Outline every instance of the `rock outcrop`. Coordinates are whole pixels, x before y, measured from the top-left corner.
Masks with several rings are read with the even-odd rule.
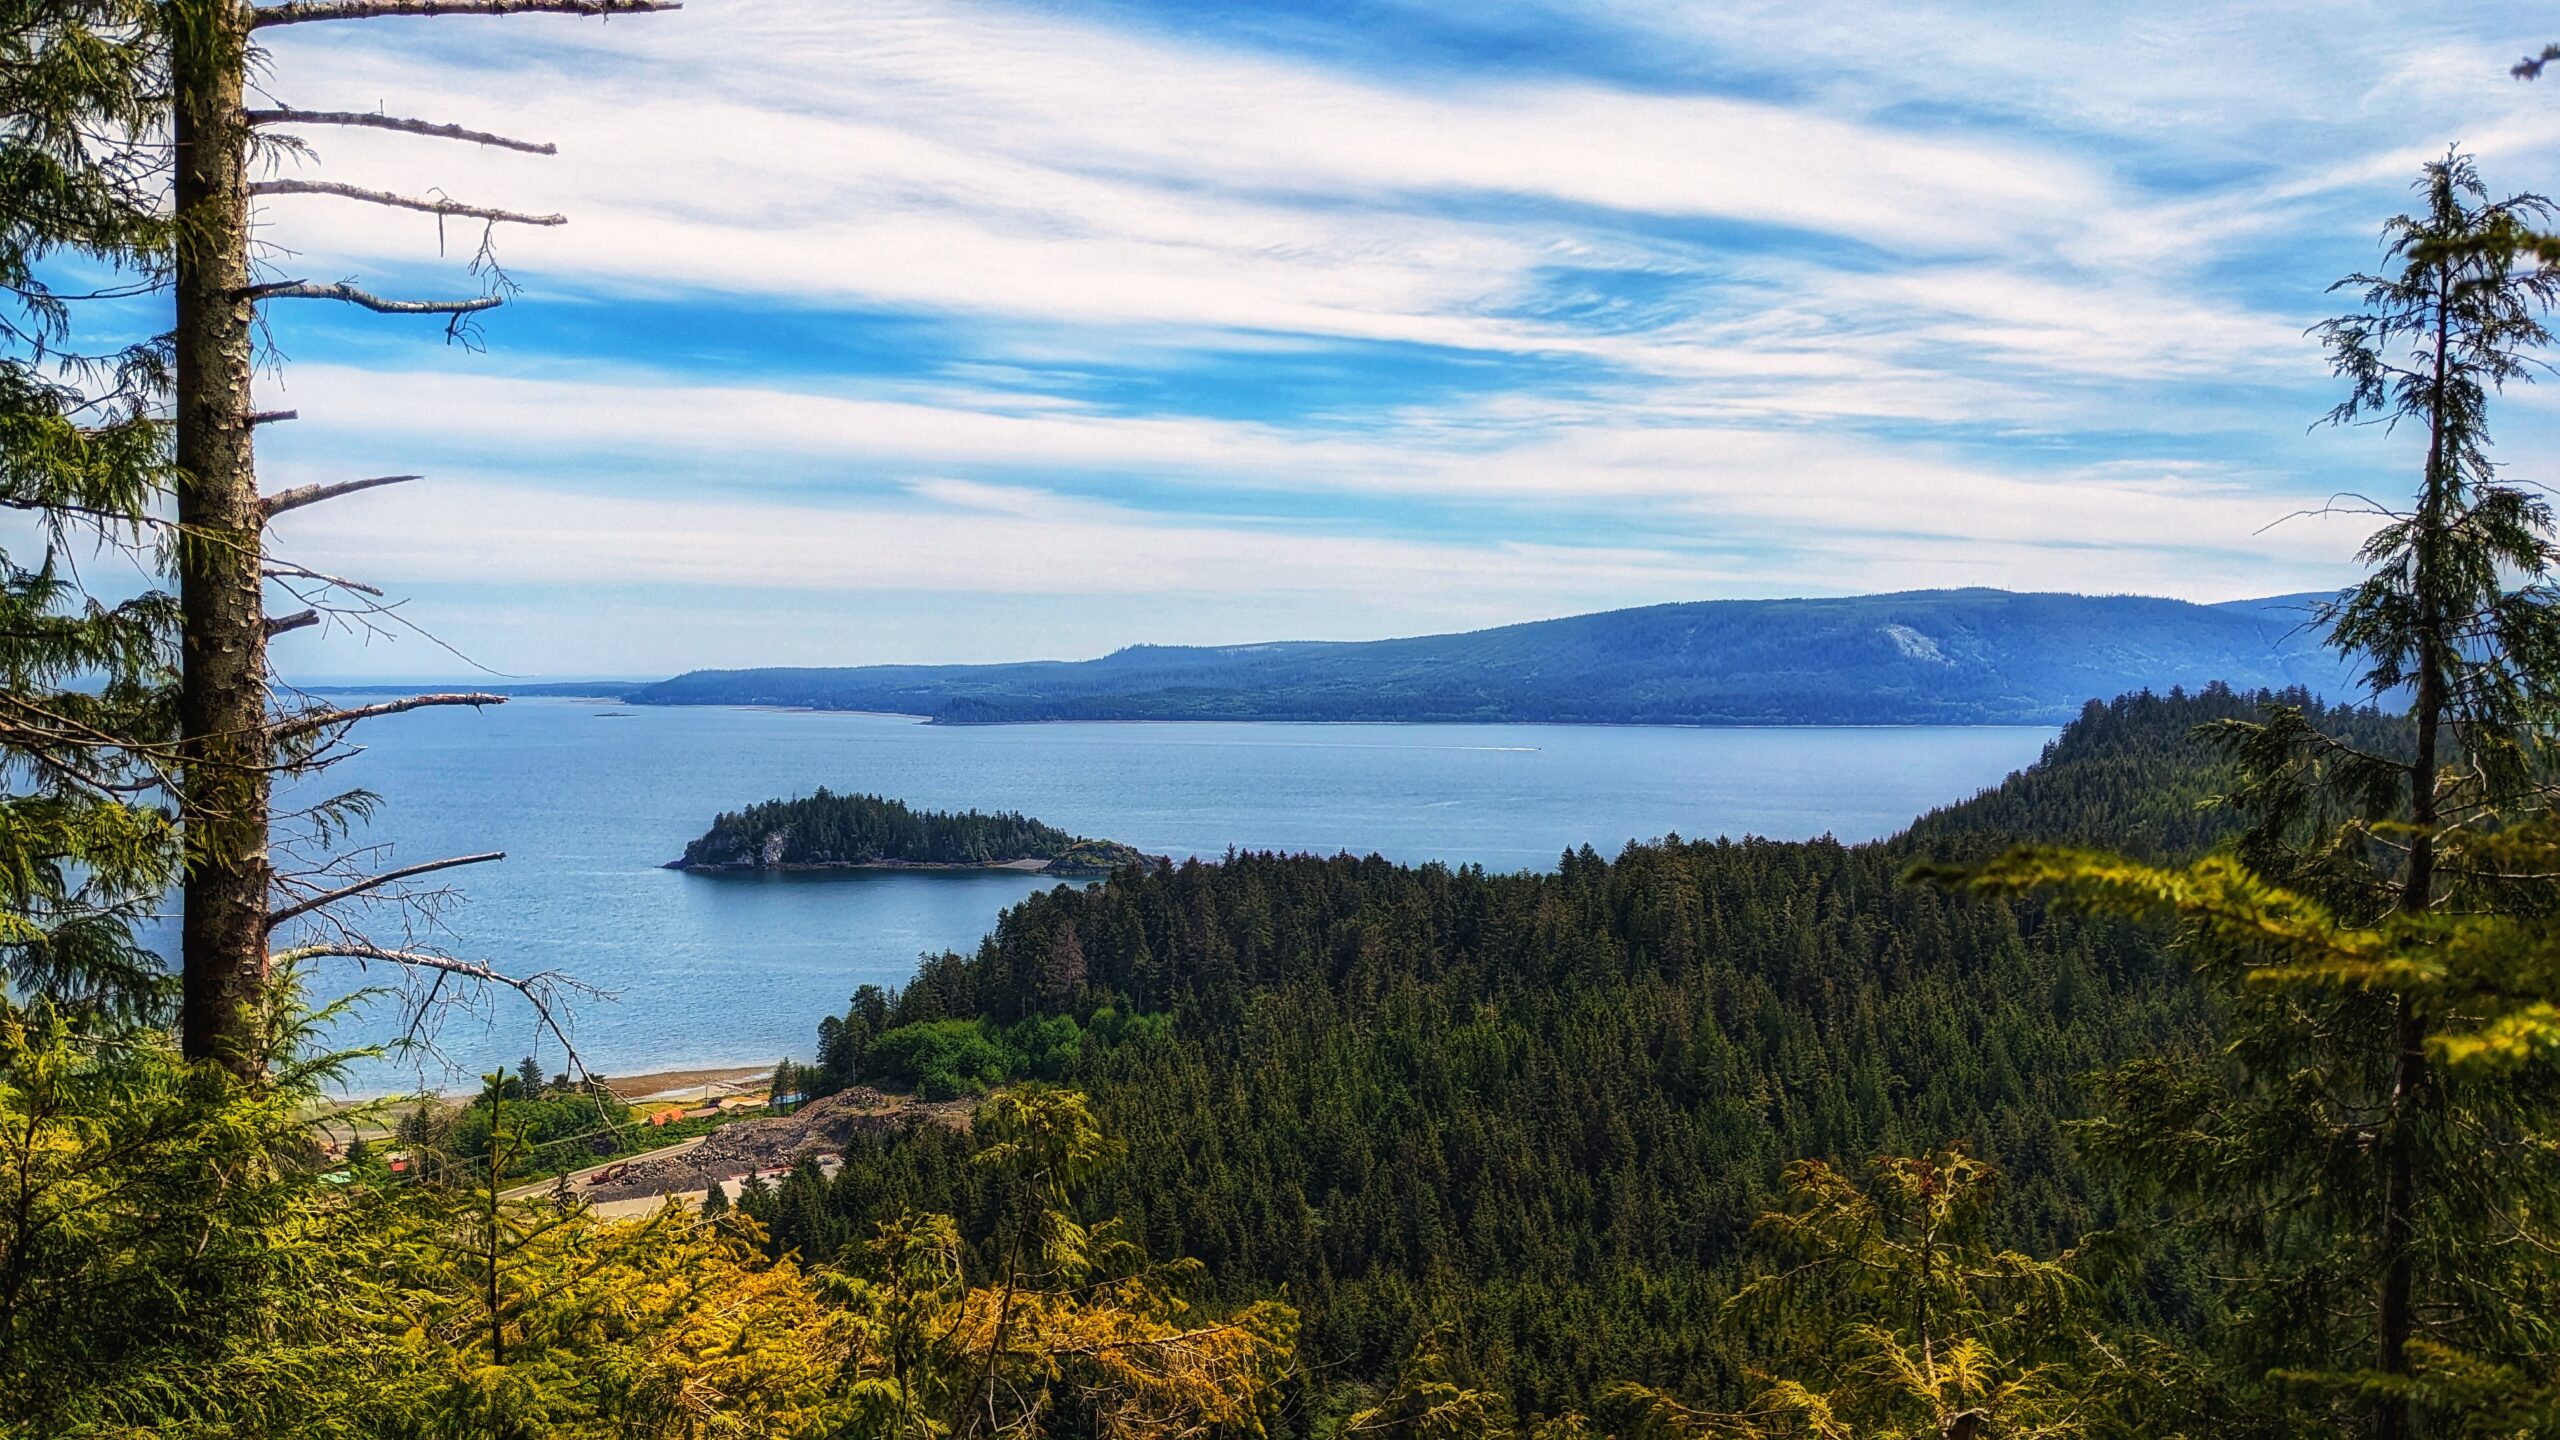
[[[698,1195],[713,1184],[751,1172],[791,1168],[801,1159],[837,1152],[856,1134],[892,1134],[911,1125],[934,1124],[965,1130],[974,1101],[933,1102],[857,1087],[809,1103],[791,1115],[741,1121],[715,1130],[701,1144],[674,1155],[635,1159],[615,1179],[581,1190],[589,1200],[616,1201],[670,1194]]]

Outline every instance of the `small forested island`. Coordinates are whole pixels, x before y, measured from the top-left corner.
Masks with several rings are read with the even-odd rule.
[[[821,786],[813,795],[766,802],[722,815],[667,868],[698,872],[851,869],[1012,869],[1051,875],[1106,875],[1128,867],[1162,866],[1170,862],[1121,843],[1077,836],[1016,812],[925,812],[877,794],[839,795]]]

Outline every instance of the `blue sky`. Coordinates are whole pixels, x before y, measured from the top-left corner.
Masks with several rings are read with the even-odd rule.
[[[302,415],[263,436],[267,484],[419,470],[430,479],[298,513],[279,528],[288,555],[409,598],[402,614],[483,664],[516,675],[653,675],[699,666],[1084,656],[1125,644],[1403,635],[1658,601],[1975,585],[2234,598],[2337,584],[2357,535],[2341,520],[2273,522],[2342,488],[2391,487],[2410,461],[2407,438],[2310,429],[2336,394],[2305,328],[2330,311],[2326,283],[2363,264],[2421,160],[2461,141],[2499,189],[2560,189],[2560,90],[2506,79],[2514,56],[2560,34],[2543,6],[1532,3],[984,4],[946,0],[691,0],[681,13],[639,18],[397,21],[270,31],[269,94],[303,108],[373,108],[559,142],[553,160],[372,132],[319,130],[293,173],[573,216],[567,227],[495,237],[523,295],[457,348],[435,326],[314,305],[270,306],[279,356],[261,402]],[[274,271],[417,295],[471,293],[473,234],[335,199],[288,197],[263,212]],[[302,632],[278,660],[299,676],[456,674],[427,642]],[[2533,478],[2560,438],[2544,395],[2501,410],[2505,458]]]

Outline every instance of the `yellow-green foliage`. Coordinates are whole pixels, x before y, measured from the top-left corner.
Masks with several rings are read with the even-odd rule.
[[[365,1282],[348,1310],[363,1321],[347,1404],[357,1420],[345,1433],[430,1437],[809,1435],[829,1433],[847,1412],[836,1377],[849,1352],[850,1320],[825,1308],[797,1266],[763,1259],[749,1220],[705,1221],[672,1204],[644,1221],[617,1224],[539,1204],[500,1204],[496,1229],[471,1198],[436,1194],[376,1216],[377,1241],[355,1257]]]
[[[222,1352],[205,1337],[256,1331],[274,1322],[269,1294],[296,1294],[317,1257],[307,1241],[322,1205],[309,1180],[299,1091],[289,1086],[244,1093],[219,1074],[183,1065],[164,1036],[145,1032],[92,1036],[45,1002],[22,1007],[0,997],[0,1397],[0,1425],[32,1434],[143,1431],[209,1403],[198,1393]]]
[[[2241,982],[2255,990],[2372,991],[2413,998],[2428,1009],[2427,1044],[2438,1059],[2455,1068],[2517,1064],[2534,1057],[2560,1058],[2560,917],[2543,908],[2389,913],[2371,926],[2346,924],[2317,900],[2262,880],[2234,857],[2214,856],[2184,867],[2161,867],[2101,853],[2029,848],[1969,872],[1949,872],[1974,889],[2004,893],[2055,890],[2092,909],[2172,915],[2185,926],[2192,951],[2203,965],[2237,968]],[[2560,823],[2540,820],[2509,832],[2447,837],[2445,867],[2472,876],[2547,874],[2560,870]]]
[[[2560,1204],[2551,1063],[2560,1059],[2560,923],[2546,881],[2560,870],[2560,822],[2537,815],[2507,828],[2439,831],[2436,844],[2455,902],[2419,912],[2393,908],[2360,925],[2309,895],[2269,882],[2229,855],[2171,868],[2086,852],[2024,849],[1963,876],[1962,884],[1999,894],[2048,889],[2088,908],[2175,917],[2202,976],[2230,999],[2235,1017],[2225,1066],[2195,1072],[2156,1062],[2127,1066],[2108,1079],[2114,1112],[2082,1128],[2083,1147],[2121,1162],[2138,1190],[2171,1202],[2220,1249],[2235,1276],[2226,1300],[2238,1382],[2264,1412],[2298,1404],[2339,1424],[2385,1400],[2415,1406],[2450,1434],[2547,1435],[2560,1401],[2549,1300],[2560,1280],[2553,1216]],[[2413,1338],[2404,1370],[2368,1366],[2371,1289],[2341,1277],[2370,1273],[2388,1243],[2377,1216],[2383,1139],[2399,1126],[2410,1139],[2418,1179],[2406,1245],[2414,1288],[2432,1323]],[[2419,1072],[2425,1105],[2404,1103],[2388,1019],[2397,1014],[2429,1065]],[[2387,838],[2410,827],[2375,826]]]
[[[958,1226],[948,1215],[910,1215],[886,1223],[849,1275],[768,1259],[757,1222],[741,1214],[701,1217],[676,1202],[639,1221],[602,1221],[581,1204],[500,1200],[486,1187],[326,1184],[308,1137],[308,1084],[246,1090],[217,1067],[184,1065],[157,1040],[92,1046],[50,1012],[0,1008],[0,1387],[11,1399],[2,1434],[311,1437],[315,1440],[633,1440],[637,1437],[1040,1436],[1060,1425],[1104,1437],[1256,1432],[1295,1349],[1296,1314],[1275,1302],[1201,1313],[1185,1296],[1201,1279],[1196,1262],[1152,1263],[1111,1224],[1085,1228],[1063,1208],[1067,1187],[1113,1154],[1078,1094],[1031,1090],[989,1104],[985,1160],[1024,1206],[1007,1217],[1007,1263],[985,1278],[968,1275]],[[518,1135],[501,1123],[499,1165]]]
[[[1038,1436],[1060,1411],[1080,1413],[1104,1436],[1197,1434],[1218,1427],[1259,1434],[1261,1413],[1294,1350],[1295,1314],[1284,1305],[1261,1301],[1229,1314],[1198,1314],[1178,1291],[1197,1276],[1196,1262],[1150,1265],[1109,1226],[1098,1227],[1056,1253],[1038,1284],[1021,1275],[974,1287],[967,1282],[956,1227],[948,1216],[928,1215],[883,1222],[863,1274],[840,1282],[837,1291],[856,1320],[859,1352],[852,1395],[874,1432],[886,1436]]]
[[[1938,1156],[1881,1160],[1864,1184],[1820,1162],[1798,1162],[1787,1173],[1788,1204],[1757,1222],[1779,1251],[1775,1266],[1735,1295],[1727,1315],[1763,1342],[1758,1393],[1736,1412],[1702,1409],[1660,1390],[1625,1384],[1604,1392],[1603,1402],[1622,1436],[1853,1440],[2053,1440],[2110,1433],[2114,1398],[2132,1374],[2092,1333],[2086,1312],[2091,1290],[2078,1253],[2046,1261],[1996,1246],[1984,1234],[1996,1174],[1981,1161],[1952,1150]]]
[[[880,1225],[861,1272],[834,1287],[857,1322],[854,1397],[872,1434],[885,1436],[1035,1437],[1070,1415],[1079,1427],[1106,1438],[1259,1432],[1274,1389],[1294,1354],[1297,1317],[1289,1307],[1265,1300],[1220,1313],[1199,1313],[1183,1295],[1200,1279],[1197,1261],[1152,1262],[1110,1222],[1087,1229],[1062,1208],[1070,1188],[1114,1155],[1079,1093],[1024,1086],[981,1106],[976,1126],[990,1141],[976,1159],[999,1173],[1009,1198],[998,1273],[974,1285],[966,1273],[958,1227],[948,1215],[907,1215]]]
[[[1455,1377],[1438,1333],[1425,1333],[1405,1365],[1393,1390],[1377,1405],[1351,1415],[1338,1432],[1342,1437],[1375,1436],[1387,1440],[1501,1440],[1513,1434],[1508,1400],[1500,1393],[1467,1385]],[[1558,1428],[1541,1433],[1561,1435],[1568,1431]]]

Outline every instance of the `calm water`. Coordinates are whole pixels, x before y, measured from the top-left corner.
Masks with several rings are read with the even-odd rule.
[[[574,1033],[590,1065],[606,1074],[809,1055],[813,1026],[862,982],[903,983],[921,952],[973,948],[1001,909],[1047,881],[1001,873],[696,876],[661,869],[718,811],[818,787],[883,793],[927,808],[1014,808],[1061,827],[1179,857],[1243,849],[1363,853],[1509,869],[1550,868],[1562,850],[1588,842],[1604,852],[1657,835],[1877,838],[2030,762],[2054,732],[2038,728],[1716,730],[1549,726],[1214,724],[1097,724],[945,729],[898,717],[521,700],[482,713],[430,711],[375,722],[360,733],[373,747],[329,774],[332,789],[363,786],[385,802],[363,839],[389,847],[380,866],[501,848],[508,860],[454,873],[465,898],[442,914],[436,944],[514,972],[558,969],[618,995],[578,1004]],[[535,1051],[556,1065],[525,1007],[510,997],[442,1024],[439,1043],[453,1066],[478,1069]],[[360,1089],[393,1089],[418,1077],[415,1060],[400,1072],[369,1071]],[[384,1004],[359,1029],[373,1036],[396,1024]],[[322,974],[323,988],[358,983],[349,971]],[[400,919],[384,914],[374,928],[395,941]],[[428,1062],[422,1078],[441,1086],[452,1076]]]

